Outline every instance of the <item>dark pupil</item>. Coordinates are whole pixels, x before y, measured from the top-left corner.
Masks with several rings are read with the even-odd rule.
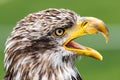
[[[59,28],[58,33],[61,33],[63,31],[60,29]]]

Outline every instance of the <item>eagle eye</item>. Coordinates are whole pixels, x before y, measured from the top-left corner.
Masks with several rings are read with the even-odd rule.
[[[59,37],[64,35],[65,31],[65,29],[63,28],[57,28],[54,33],[55,35],[55,36]]]

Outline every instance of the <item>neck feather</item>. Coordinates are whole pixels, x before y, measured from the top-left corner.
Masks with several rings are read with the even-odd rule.
[[[20,56],[13,56],[13,59],[8,61],[6,59],[6,67],[7,75],[5,76],[5,80],[82,80],[74,64],[74,62],[75,58],[77,57],[68,51],[59,50],[60,48],[56,50],[47,50],[43,53],[39,52],[30,53],[32,52],[27,53],[27,55],[21,54],[18,55]],[[16,53],[18,53],[17,51]]]

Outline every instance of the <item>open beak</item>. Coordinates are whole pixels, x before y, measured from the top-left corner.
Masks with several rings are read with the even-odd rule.
[[[79,22],[70,29],[67,30],[69,37],[65,43],[64,42],[63,47],[67,50],[72,51],[77,53],[75,54],[89,56],[95,58],[99,60],[102,60],[103,58],[100,53],[93,49],[88,47],[83,46],[73,41],[71,41],[81,36],[83,36],[89,34],[95,34],[100,32],[101,33],[102,33],[106,40],[106,44],[108,42],[109,36],[109,32],[105,24],[100,20],[96,18],[92,17],[82,17],[80,22]]]

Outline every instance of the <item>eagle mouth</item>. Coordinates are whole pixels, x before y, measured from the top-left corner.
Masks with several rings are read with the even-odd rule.
[[[74,39],[74,38],[71,40],[69,40],[65,43],[63,44],[65,45],[63,45],[66,50],[70,51],[75,52],[76,55],[87,56],[92,57],[96,59],[101,60],[103,59],[102,55],[97,51],[93,49],[82,45],[72,40],[75,40]]]
[[[75,54],[79,55],[92,57],[96,59],[101,60],[103,59],[102,55],[97,51],[91,48],[87,47],[84,46],[73,41],[73,40],[82,36],[93,34],[102,33],[103,37],[104,36],[106,40],[106,42],[108,42],[109,36],[109,32],[105,24],[100,20],[96,18],[90,17],[83,17],[82,20],[72,27],[73,28],[67,29],[67,33],[70,33],[68,34],[68,38],[65,42],[64,44],[63,42],[63,46],[66,50],[70,51],[75,52]]]
[[[84,46],[76,42],[72,41],[71,41],[67,43],[66,46],[66,47],[74,49],[86,50],[87,48]]]

